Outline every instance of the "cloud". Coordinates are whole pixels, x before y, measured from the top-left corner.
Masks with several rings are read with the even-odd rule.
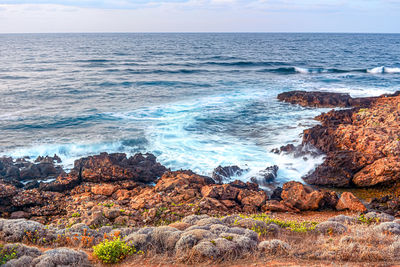
[[[399,32],[398,23],[398,6],[394,0],[327,0],[323,1],[311,0],[157,0],[105,0],[101,1],[91,0],[52,0],[37,0],[34,5],[24,0],[0,0],[0,32],[226,32],[236,32],[240,31],[253,32],[284,32],[288,31],[303,32]]]

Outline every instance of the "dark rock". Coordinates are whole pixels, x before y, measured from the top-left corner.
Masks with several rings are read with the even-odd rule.
[[[246,170],[244,170],[239,167],[234,165],[235,166],[224,166],[226,167],[219,166],[213,170],[212,177],[217,183],[223,183],[224,181],[228,181],[231,177],[238,176],[242,175]]]
[[[251,180],[254,183],[256,183],[260,185],[267,185],[270,183],[274,182],[276,177],[277,177],[277,172],[279,168],[277,165],[273,165],[273,166],[268,167],[265,169],[261,171],[260,171],[257,177],[252,177]]]
[[[352,98],[349,94],[341,93],[317,92],[295,91],[289,91],[291,92],[286,92],[279,94],[277,98],[281,101],[287,102],[293,104],[298,104],[302,106],[309,107],[350,107]]]
[[[115,153],[111,154],[105,153],[101,153],[101,154],[80,159],[75,161],[75,165],[74,169],[77,173],[81,173],[83,180],[95,182],[106,181],[131,180],[148,183],[153,182],[168,170],[159,163],[156,160],[155,156],[151,154],[144,154],[139,153],[127,159],[126,154],[120,153]]]
[[[274,189],[270,197],[271,200],[275,200],[280,201],[282,200],[281,194],[283,189],[280,187],[278,187]]]

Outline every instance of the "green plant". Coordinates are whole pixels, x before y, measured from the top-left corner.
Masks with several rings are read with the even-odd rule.
[[[82,215],[78,212],[74,213],[70,216],[73,217],[79,217]]]
[[[364,214],[362,214],[357,218],[358,222],[369,225],[373,223],[379,223],[379,218],[374,217],[370,218],[366,218]]]
[[[0,245],[0,265],[2,265],[11,260],[16,258],[16,246],[10,249],[4,249],[4,246],[2,245]]]
[[[109,264],[110,263],[117,263],[123,260],[129,255],[136,253],[135,247],[129,245],[125,242],[120,239],[120,237],[115,237],[111,240],[106,240],[93,247],[93,253],[101,262]]]
[[[263,214],[255,214],[248,216],[244,215],[240,215],[240,217],[245,218],[250,218],[257,221],[262,221],[268,224],[273,223],[274,223],[281,227],[289,230],[293,232],[297,232],[304,233],[315,229],[316,225],[318,224],[317,222],[307,221],[303,222],[291,221],[286,221],[273,218],[267,215],[262,213]],[[254,227],[250,230],[252,230],[256,232],[261,235],[266,234],[265,230],[261,229],[258,227]],[[235,221],[235,225],[236,223],[238,221]]]

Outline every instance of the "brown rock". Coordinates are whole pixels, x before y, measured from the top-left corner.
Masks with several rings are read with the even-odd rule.
[[[96,195],[99,195],[110,196],[115,192],[116,188],[117,187],[111,184],[103,184],[101,185],[96,185],[92,187],[91,188],[91,192]]]
[[[382,183],[392,182],[400,179],[400,162],[398,158],[392,157],[387,157],[375,161],[375,162],[367,166],[357,173],[355,175],[353,178],[353,183],[359,186],[363,187],[376,185]]]
[[[317,210],[320,206],[321,202],[324,197],[324,195],[322,192],[315,190],[308,186],[306,186],[298,182],[293,181],[283,184],[283,190],[281,194],[282,199],[282,203],[287,206],[293,208],[291,207],[301,210]]]
[[[237,198],[239,202],[243,205],[252,206],[256,208],[256,209],[262,207],[260,206],[264,205],[268,197],[265,191],[251,191],[247,189],[242,189],[244,190],[240,190],[240,191]]]
[[[17,212],[12,212],[10,216],[10,219],[16,219],[29,218],[30,216],[30,214],[26,212],[22,211],[15,211]]]
[[[144,155],[140,153],[127,159],[126,154],[120,153],[109,154],[107,153],[101,153],[100,155],[92,156],[75,161],[75,165],[74,170],[79,173],[81,173],[82,178],[87,181],[91,181],[95,182],[106,181],[132,180],[146,183],[153,182],[164,173],[167,169],[159,163],[156,160],[155,156],[151,154],[146,154]]]
[[[269,211],[276,212],[297,212],[300,211],[294,208],[290,208],[285,205],[281,202],[276,200],[268,200],[270,201],[266,201],[265,205],[261,208],[263,212]]]
[[[358,198],[354,196],[355,195],[349,192],[343,192],[340,198],[336,207],[337,210],[346,210],[363,212],[366,211],[366,208]]]

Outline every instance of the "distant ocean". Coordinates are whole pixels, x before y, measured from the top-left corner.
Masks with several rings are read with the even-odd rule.
[[[245,180],[259,170],[275,164],[280,167],[278,174],[279,181],[296,180],[322,162],[322,157],[305,159],[273,154],[269,150],[290,143],[300,143],[302,130],[316,124],[313,117],[326,110],[306,108],[277,102],[277,93],[293,90],[309,90],[346,92],[354,96],[371,96],[400,90],[400,35],[382,34],[321,34],[251,33],[205,34],[28,34],[0,35],[0,154],[15,157],[59,154],[66,168],[71,168],[74,159],[104,151],[126,153],[153,152],[161,163],[172,169],[189,169],[208,176],[217,165],[235,165],[252,170],[241,179]]]

